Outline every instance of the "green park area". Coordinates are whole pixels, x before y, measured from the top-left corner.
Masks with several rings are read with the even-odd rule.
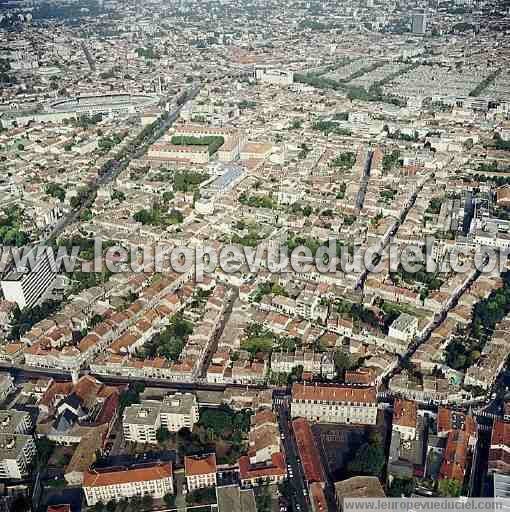
[[[224,143],[224,138],[221,136],[207,136],[201,137],[178,135],[172,137],[171,143],[175,145],[186,145],[191,146],[195,145],[204,146],[208,146],[210,156],[211,155],[215,154],[218,150]]]

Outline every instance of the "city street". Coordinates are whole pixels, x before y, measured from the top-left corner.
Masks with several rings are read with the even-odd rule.
[[[305,512],[311,510],[310,505],[310,501],[308,495],[305,496],[304,491],[307,488],[302,467],[298,457],[298,451],[291,426],[291,418],[288,399],[280,399],[276,407],[280,429],[284,436],[282,440],[287,464],[288,478],[293,491],[292,502],[294,509],[299,512]],[[289,465],[292,471],[292,477],[289,473]]]

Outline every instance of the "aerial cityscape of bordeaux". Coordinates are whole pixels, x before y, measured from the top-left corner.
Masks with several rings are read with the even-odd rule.
[[[510,0],[0,0],[0,512],[336,512],[390,510],[510,510]]]

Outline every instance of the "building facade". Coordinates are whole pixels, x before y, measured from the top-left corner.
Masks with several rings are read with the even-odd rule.
[[[108,469],[100,471],[89,471],[84,475],[83,488],[88,506],[93,506],[99,502],[106,503],[112,500],[118,501],[125,498],[129,499],[135,496],[149,495],[157,499],[174,492],[172,467],[168,462],[147,467],[133,467],[125,469]]]
[[[203,488],[216,486],[217,480],[216,473],[217,471],[216,458],[215,454],[210,454],[205,456],[199,456],[185,457],[184,463],[187,488],[189,492]]]
[[[184,394],[176,393],[177,394],[167,396],[160,402],[153,400],[146,400],[141,403],[130,406],[124,410],[123,421],[123,426],[124,438],[128,441],[143,443],[157,443],[157,432],[159,428],[163,427],[172,432],[176,432],[185,427],[191,430],[199,418],[199,412],[198,403],[195,395],[188,393]]]
[[[293,384],[292,391],[291,413],[293,417],[303,417],[311,421],[330,423],[373,425],[377,423],[377,408],[376,391],[374,387],[364,388],[353,388],[338,386],[313,386],[301,384]]]

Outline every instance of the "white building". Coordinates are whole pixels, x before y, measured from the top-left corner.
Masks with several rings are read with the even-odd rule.
[[[176,432],[182,428],[186,427],[192,429],[194,424],[199,420],[199,412],[198,403],[195,395],[188,393],[184,394],[176,393],[177,394],[167,396],[160,402],[153,400],[146,400],[141,403],[130,406],[124,410],[123,423],[124,438],[128,441],[143,443],[157,443],[156,434],[159,428],[163,427],[172,432]]]
[[[397,319],[393,321],[393,322],[389,328],[388,336],[408,343],[411,342],[414,337],[418,331],[418,319],[406,313],[402,313]]]
[[[2,373],[0,376],[0,401],[5,400],[10,393],[15,389],[14,384],[14,380],[12,376],[8,373]]]
[[[400,434],[401,439],[406,440],[414,440],[416,436],[417,424],[417,405],[415,401],[398,399],[395,401],[394,408],[392,430]]]
[[[107,503],[111,500],[118,501],[122,499],[137,496],[149,495],[157,499],[163,498],[166,494],[174,492],[172,467],[170,463],[163,463],[150,466],[146,466],[117,469],[94,470],[86,472],[84,476],[83,488],[88,506],[94,506],[97,502]]]
[[[204,456],[185,457],[184,463],[187,488],[189,492],[191,492],[197,489],[216,486],[217,480],[216,474],[217,472],[216,458],[215,454],[211,454]]]
[[[377,404],[375,388],[354,388],[338,386],[322,386],[298,384],[294,384],[292,388],[292,398],[291,407],[292,417],[303,417],[311,421],[327,423],[355,424],[374,425],[377,421]]]
[[[54,266],[54,262],[50,261],[47,250],[36,247],[31,253],[27,255],[26,262],[30,268],[24,269],[19,268],[14,271],[9,273],[0,283],[5,299],[12,302],[16,302],[21,309],[34,306],[46,293],[50,292],[56,281],[57,276]]]
[[[274,351],[271,357],[271,371],[279,373],[290,373],[292,369],[302,365],[304,372],[309,372],[315,375],[321,375],[329,378],[333,378],[335,374],[335,367],[333,354],[331,352],[321,353],[316,353],[312,351],[297,351],[293,353],[278,352]]]
[[[255,72],[255,76],[256,80],[263,83],[267,83],[271,84],[276,85],[288,86],[292,84],[294,80],[293,72],[277,69],[268,69],[258,68]]]
[[[0,479],[21,479],[28,475],[29,466],[36,456],[36,447],[32,436],[19,434],[8,434],[0,433]]]

